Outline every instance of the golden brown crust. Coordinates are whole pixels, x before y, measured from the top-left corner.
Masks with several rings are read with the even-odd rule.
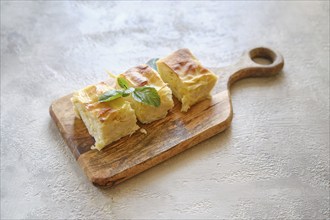
[[[129,69],[125,72],[120,75],[120,77],[124,77],[131,83],[133,87],[139,87],[147,85],[162,86],[164,85],[164,83],[158,75],[152,68],[145,64],[142,64],[135,67]]]
[[[111,115],[113,113],[119,110],[121,108],[117,104],[115,104],[120,102],[120,100],[115,100],[111,102],[99,102],[97,98],[105,92],[115,88],[109,86],[106,82],[100,82],[100,83],[86,87],[86,88],[75,93],[74,97],[76,97],[73,99],[79,100],[80,103],[84,105],[87,111],[94,115],[102,122],[106,121]]]
[[[146,65],[140,65],[129,69],[125,72],[122,75],[126,78],[135,86],[139,87],[144,86],[147,84],[148,84],[148,80],[147,76],[151,74],[148,73],[153,70],[148,66]]]
[[[188,75],[193,76],[202,75],[210,73],[209,69],[204,68],[196,58],[191,52],[189,49],[184,48],[178,50],[166,57],[160,60],[161,61],[165,63],[168,67],[172,69],[174,73],[178,75],[178,77],[182,78],[186,78]]]
[[[98,101],[98,97],[108,90],[114,89],[114,88],[109,86],[108,84],[104,82],[100,82],[100,83],[93,85],[88,86],[82,90],[76,92],[75,95],[80,97],[80,101],[85,104],[87,104],[94,103]]]
[[[99,118],[100,122],[104,122],[110,115],[112,113],[118,110],[112,107],[111,107],[109,103],[105,103],[95,102],[96,103],[86,104],[85,105],[87,111],[94,111],[96,115],[97,118]]]

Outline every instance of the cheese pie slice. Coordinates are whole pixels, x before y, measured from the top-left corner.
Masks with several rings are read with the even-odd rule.
[[[108,102],[97,102],[100,95],[109,90],[114,89],[106,83],[102,82],[95,85],[91,85],[81,90],[74,93],[71,100],[73,104],[77,116],[83,120],[91,136],[93,136],[95,140],[95,145],[91,148],[100,150],[109,144],[125,136],[133,133],[139,128],[136,123],[137,121],[134,111],[131,107],[129,102],[125,101],[122,97]]]
[[[210,98],[210,93],[217,81],[218,77],[214,73],[207,69],[203,67],[198,59],[193,55],[189,49],[180,49],[164,58],[157,60],[157,66],[158,70],[161,77],[169,86],[174,94],[179,100],[182,104],[181,111],[186,112],[191,106],[200,101],[205,99]]]
[[[161,103],[159,107],[152,106],[142,103],[136,101],[130,96],[126,97],[125,99],[130,102],[132,107],[135,111],[135,113],[139,121],[143,123],[149,123],[154,121],[165,117],[170,109],[173,108],[174,105],[172,97],[172,92],[169,87],[165,84],[158,74],[150,67],[144,64],[129,69],[125,72],[119,75],[118,77],[125,78],[131,87],[138,87],[147,86],[154,87],[157,91],[160,98]],[[120,87],[117,85],[118,89]]]

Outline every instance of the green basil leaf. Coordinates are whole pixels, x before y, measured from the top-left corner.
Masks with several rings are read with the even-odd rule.
[[[135,88],[131,87],[132,88],[129,88],[123,91],[123,92],[122,96],[125,97],[129,96],[133,91],[134,93]]]
[[[156,71],[158,72],[158,69],[156,63],[159,59],[160,58],[152,58],[154,59],[150,59],[146,64]]]
[[[118,85],[122,88],[124,89],[128,89],[129,87],[129,85],[127,81],[126,80],[126,79],[119,77],[118,76],[117,81]]]
[[[145,104],[157,107],[159,107],[161,102],[158,94],[156,89],[152,87],[138,87],[140,88],[136,88],[134,92],[132,93],[132,97],[137,101],[142,103]]]
[[[106,92],[99,97],[99,102],[106,102],[114,100],[123,96],[123,92],[118,90],[110,90]]]

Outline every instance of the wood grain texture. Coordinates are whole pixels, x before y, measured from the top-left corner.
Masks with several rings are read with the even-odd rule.
[[[90,150],[90,146],[94,144],[94,139],[89,134],[83,122],[75,117],[70,99],[71,94],[54,101],[50,107],[50,113],[64,139],[82,168],[88,177],[95,185],[102,186],[112,186],[121,182],[143,171],[156,165],[181,152],[224,130],[229,127],[233,116],[232,111],[232,107],[229,89],[232,84],[238,80],[248,77],[270,76],[279,73],[283,67],[284,63],[283,57],[279,53],[267,48],[261,47],[246,51],[235,65],[221,68],[211,68],[219,77],[219,82],[214,90],[214,94],[210,100],[205,100],[196,104],[186,113],[180,112],[181,105],[175,98],[175,105],[166,118],[154,122],[150,124],[144,125],[140,124],[141,127],[147,130],[147,134],[137,132],[130,136],[125,137],[109,145],[101,151],[94,150]],[[256,64],[253,59],[259,57],[271,60],[272,64],[267,65]]]

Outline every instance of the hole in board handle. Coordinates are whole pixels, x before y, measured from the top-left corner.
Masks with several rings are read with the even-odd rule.
[[[271,50],[267,48],[256,48],[252,50],[249,53],[251,60],[256,63],[262,65],[269,65],[273,63],[276,57],[276,54]]]
[[[272,60],[262,57],[255,57],[251,59],[253,60],[253,61],[258,64],[265,65],[269,65],[273,63]]]

